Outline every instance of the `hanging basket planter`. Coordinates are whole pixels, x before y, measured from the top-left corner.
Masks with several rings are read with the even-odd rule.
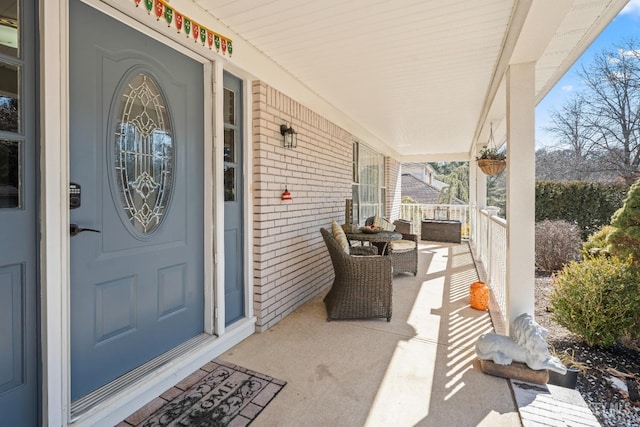
[[[496,146],[493,134],[492,125],[491,123],[490,137],[487,145],[479,151],[480,156],[476,158],[479,167],[485,174],[490,176],[497,175],[505,169],[506,165],[506,153],[499,151]]]
[[[506,165],[506,160],[502,159],[478,159],[477,161],[478,165],[484,174],[488,175],[497,175],[505,169]]]

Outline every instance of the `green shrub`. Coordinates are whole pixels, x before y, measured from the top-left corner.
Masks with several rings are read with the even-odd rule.
[[[589,236],[587,240],[582,246],[582,255],[584,259],[590,256],[604,254],[608,254],[607,245],[608,245],[607,238],[610,233],[615,229],[614,227],[609,225],[605,225],[593,234]]]
[[[558,220],[545,220],[535,224],[535,265],[545,271],[556,271],[560,269],[569,262],[579,259],[581,243],[580,230],[577,225],[566,221]]]
[[[609,252],[613,255],[624,258],[632,256],[635,267],[640,269],[640,181],[632,185],[622,207],[612,217],[611,224],[614,228],[607,238]]]
[[[536,208],[535,217],[537,222],[547,219],[552,220],[563,220],[576,223],[581,228],[581,236],[583,240],[603,226],[608,225],[614,212],[621,207],[629,186],[622,184],[611,184],[595,182],[536,182]]]
[[[639,278],[635,269],[631,268],[631,259],[624,261],[616,257],[591,257],[579,262],[571,262],[556,276],[550,301],[554,320],[561,325],[584,338],[589,345],[610,346],[621,339],[625,334],[636,333],[638,313],[640,303]]]

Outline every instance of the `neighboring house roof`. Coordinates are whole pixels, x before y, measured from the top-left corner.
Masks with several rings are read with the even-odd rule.
[[[435,187],[421,180],[410,174],[405,174],[403,173],[401,177],[401,196],[407,196],[422,204],[438,204],[438,198],[440,191]],[[464,205],[465,203],[455,197],[451,204],[457,204]]]
[[[425,182],[438,190],[441,190],[449,185],[441,181],[436,178],[437,174],[436,170],[428,163],[421,162],[423,163],[402,163],[402,173],[410,174],[422,181]]]

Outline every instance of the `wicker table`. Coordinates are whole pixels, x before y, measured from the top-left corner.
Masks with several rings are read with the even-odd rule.
[[[380,255],[384,255],[386,253],[386,249],[389,242],[402,239],[402,234],[397,232],[389,231],[383,231],[376,233],[366,233],[362,232],[352,233],[346,233],[347,239],[350,241],[356,241],[374,243],[381,243],[382,249]]]

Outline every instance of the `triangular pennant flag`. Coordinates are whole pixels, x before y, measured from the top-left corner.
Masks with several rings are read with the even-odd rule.
[[[199,34],[199,24],[195,22],[192,22],[192,34],[195,42],[196,41],[197,41]]]
[[[164,10],[164,6],[162,2],[158,0],[156,0],[155,5],[155,14],[158,20],[162,17]]]
[[[179,34],[182,29],[183,21],[183,15],[179,13],[176,10],[175,14],[176,20],[176,27]]]
[[[191,21],[189,18],[185,17],[184,20],[184,27],[187,37],[189,37],[191,29]]]
[[[164,14],[166,22],[167,22],[168,26],[172,26],[171,25],[173,18],[173,9],[169,7],[165,7],[165,14]]]

